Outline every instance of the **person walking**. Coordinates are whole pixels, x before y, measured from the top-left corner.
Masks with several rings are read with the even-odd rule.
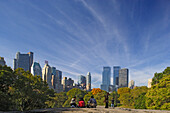
[[[114,108],[114,98],[112,98],[111,103],[111,107]]]
[[[105,108],[108,108],[109,96],[108,98],[109,94],[108,92],[105,96]]]

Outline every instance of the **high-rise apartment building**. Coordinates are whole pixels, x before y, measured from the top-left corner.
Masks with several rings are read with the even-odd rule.
[[[113,69],[113,84],[114,86],[118,86],[119,84],[119,70],[121,69],[120,66],[114,66]]]
[[[5,66],[6,64],[5,59],[4,61],[4,57],[0,57],[0,64],[1,66]]]
[[[119,72],[119,88],[124,87],[128,87],[128,82],[129,70],[126,68],[122,69],[120,69]]]
[[[109,92],[110,81],[111,73],[111,68],[109,67],[103,67],[102,80],[102,82],[101,89],[106,91]]]
[[[52,78],[51,71],[51,67],[47,64],[49,63],[46,63],[42,71],[42,79],[47,82],[47,83],[49,86],[49,88],[53,88],[52,85],[52,81],[51,83]]]
[[[36,75],[40,75],[42,79],[42,69],[39,63],[35,62],[34,62],[31,67],[31,73],[35,76]]]
[[[129,86],[127,86],[131,89],[133,89],[135,85],[135,83],[132,79],[129,83]]]
[[[31,71],[31,67],[33,63],[33,52],[30,52],[26,54],[22,54],[19,52],[16,53],[16,58],[14,60],[14,70],[18,68],[22,68],[26,71],[32,72]]]
[[[88,72],[86,78],[86,89],[87,91],[91,91],[91,74],[92,73]]]

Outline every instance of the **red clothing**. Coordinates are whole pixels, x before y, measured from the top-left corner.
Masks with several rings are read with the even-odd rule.
[[[81,107],[85,107],[85,102],[83,101],[79,101],[79,105],[77,106]]]

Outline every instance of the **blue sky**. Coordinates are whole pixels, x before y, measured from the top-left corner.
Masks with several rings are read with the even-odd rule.
[[[80,74],[85,75],[90,71],[92,75],[92,87],[100,87],[102,74],[102,70],[103,66],[108,66],[112,67],[112,73],[113,71],[113,66],[121,66],[121,68],[128,68],[130,71],[130,80],[134,80],[137,86],[147,85],[148,79],[153,77],[154,73],[163,71],[170,63],[170,0],[0,0],[0,56],[4,57],[8,65],[13,67],[13,59],[15,56],[16,52],[26,53],[30,51],[34,52],[34,61],[40,62],[41,66],[44,67],[44,61],[48,60],[50,66],[54,66],[58,69],[63,71],[63,76],[72,77],[76,82]]]

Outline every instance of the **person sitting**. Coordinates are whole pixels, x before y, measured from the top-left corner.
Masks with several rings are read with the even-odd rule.
[[[73,97],[71,100],[70,104],[72,108],[73,108],[77,107],[76,102],[76,97]]]
[[[80,97],[78,106],[81,108],[85,108],[85,103],[82,97],[81,99]]]
[[[89,107],[94,108],[96,108],[97,104],[97,103],[93,96],[91,96],[90,103],[89,102]]]

